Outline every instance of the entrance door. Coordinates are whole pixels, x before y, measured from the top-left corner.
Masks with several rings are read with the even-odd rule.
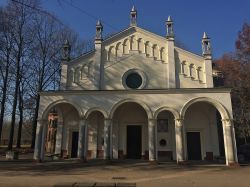
[[[141,143],[142,145],[141,138],[141,126],[129,125],[131,126],[127,126],[127,158],[136,159],[141,159]]]
[[[71,158],[76,158],[77,157],[78,145],[78,140],[79,132],[72,132],[72,141],[71,154]]]
[[[187,132],[187,146],[188,156],[188,160],[201,160],[201,145],[200,136],[200,132]]]

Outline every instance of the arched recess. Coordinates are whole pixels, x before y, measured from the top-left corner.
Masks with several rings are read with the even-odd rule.
[[[144,42],[142,38],[140,38],[137,40],[138,44],[138,49],[139,53],[144,53]]]
[[[146,41],[145,44],[145,52],[146,56],[150,57],[151,55],[152,57],[152,49],[151,45],[149,41]]]
[[[182,69],[183,75],[188,76],[189,76],[189,72],[190,74],[189,70],[189,66],[188,68],[189,64],[185,61],[183,61],[182,64]]]
[[[157,156],[159,161],[163,161],[176,160],[176,149],[175,124],[175,120],[181,119],[179,113],[175,109],[168,107],[162,107],[158,109],[154,112],[154,117],[157,121],[157,138],[156,142],[157,152]]]
[[[145,111],[149,109],[139,102],[134,100],[128,100],[124,100],[116,104],[112,109],[110,116],[112,120],[113,125],[112,126],[113,158],[117,159],[119,158],[142,159],[140,158],[148,159],[148,152],[149,148],[148,137],[148,117],[147,111]],[[153,116],[149,114],[151,117]]]
[[[126,99],[119,101],[119,102],[112,106],[111,110],[110,111],[110,119],[112,119],[114,114],[114,113],[118,107],[125,103],[132,102],[133,104],[133,102],[138,104],[142,107],[143,107],[147,114],[148,118],[149,119],[153,119],[152,111],[150,110],[149,106],[148,106],[143,102],[139,100],[135,99]]]
[[[108,116],[104,110],[99,108],[92,108],[85,114],[87,122],[87,132],[86,134],[88,135],[87,142],[87,147],[84,149],[87,149],[87,159],[104,158],[104,121],[107,116]]]
[[[160,60],[163,60],[161,61],[166,62],[166,56],[165,49],[163,46],[160,50]]]
[[[130,47],[130,43],[129,39],[125,39],[123,43],[123,54],[129,54]]]
[[[201,97],[192,99],[186,103],[181,110],[181,118],[184,119],[184,145],[185,155],[186,159],[191,160],[212,160],[216,157],[220,156],[221,157],[225,156],[225,154],[227,158],[227,153],[225,145],[226,145],[225,139],[227,135],[223,129],[222,123],[222,119],[231,119],[230,113],[227,110],[220,102],[214,99],[206,97]]]
[[[115,47],[114,46],[110,46],[109,50],[108,51],[108,61],[114,61],[115,59],[116,52],[115,51]]]
[[[58,157],[67,158],[71,157],[73,158],[77,157],[78,146],[79,126],[79,122],[82,116],[82,112],[79,106],[71,101],[63,100],[59,100],[52,103],[43,111],[42,116],[43,125],[41,129],[42,135],[37,137],[37,139],[40,149],[40,158],[43,160],[46,153],[52,152],[47,150],[48,146],[51,143],[48,133],[54,132],[54,139],[52,142],[54,142],[54,150],[53,148],[54,154]],[[55,123],[53,125],[49,119],[54,118]]]
[[[133,35],[132,35],[130,39],[130,45],[131,45],[130,49],[133,50],[138,50],[137,46],[138,48],[137,43],[137,37]]]
[[[121,45],[122,47],[121,42],[118,42],[116,45],[115,49],[116,51],[116,57],[121,57],[123,52],[121,47]]]
[[[190,64],[189,67],[190,69],[190,73],[189,74],[191,78],[195,79],[196,77],[196,69],[194,64]]]
[[[198,67],[197,70],[197,78],[199,81],[203,81],[204,80],[203,75],[202,67]]]

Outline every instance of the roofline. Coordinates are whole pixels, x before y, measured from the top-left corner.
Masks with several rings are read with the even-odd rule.
[[[43,96],[51,95],[53,95],[51,96],[60,94],[61,95],[73,95],[96,94],[129,94],[143,94],[141,93],[148,94],[176,94],[195,93],[231,93],[232,88],[180,88],[174,89],[170,88],[172,89],[154,89],[134,90],[88,90],[67,90],[49,91],[39,92],[39,95]]]
[[[66,62],[66,64],[70,64],[73,63],[78,60],[82,58],[92,54],[96,52],[95,51],[97,50],[93,49],[92,50],[86,53],[84,53],[81,55],[77,57],[76,57],[68,62]]]
[[[191,55],[193,55],[199,58],[205,59],[204,58],[204,57],[200,55],[187,50],[176,46],[174,47],[178,50],[181,50],[186,52],[190,54]]]

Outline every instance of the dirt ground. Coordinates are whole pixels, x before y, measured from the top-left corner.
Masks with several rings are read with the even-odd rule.
[[[250,187],[250,165],[243,165],[240,167],[234,168],[226,167],[225,165],[200,162],[195,162],[182,166],[177,165],[173,162],[159,163],[156,165],[152,165],[145,161],[132,160],[114,161],[110,163],[107,163],[102,160],[96,160],[85,163],[81,163],[76,160],[58,161],[48,161],[41,163],[35,163],[30,160],[6,161],[2,159],[0,161],[0,187],[27,187],[31,186],[44,187],[50,187],[57,183],[76,182],[132,182],[137,184],[137,187],[165,187],[169,186],[174,187],[194,187],[198,186],[207,187],[236,187],[234,186],[246,187]]]

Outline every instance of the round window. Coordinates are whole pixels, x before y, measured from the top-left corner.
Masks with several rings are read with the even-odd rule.
[[[126,78],[126,83],[127,87],[132,88],[130,89],[135,89],[139,88],[142,84],[143,80],[141,76],[136,72],[131,72],[133,73],[128,74]]]

